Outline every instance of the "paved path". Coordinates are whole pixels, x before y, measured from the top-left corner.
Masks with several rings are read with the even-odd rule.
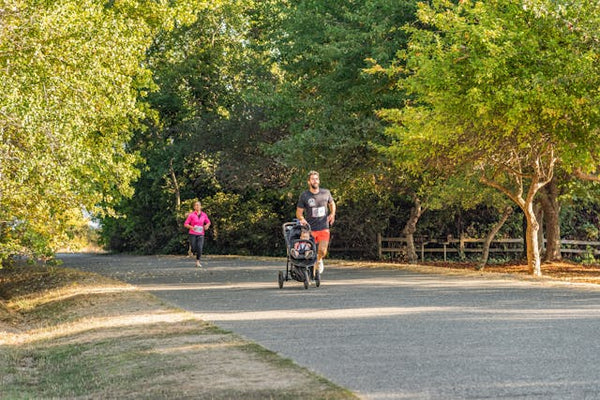
[[[600,399],[600,290],[557,286],[529,282],[421,274],[413,272],[376,269],[326,268],[321,287],[305,290],[300,282],[287,282],[282,291],[276,286],[277,271],[285,267],[285,261],[219,257],[207,258],[204,270],[195,269],[189,258],[170,256],[157,257],[68,255],[63,257],[65,265],[102,273],[139,286],[166,300],[283,355],[368,399]]]

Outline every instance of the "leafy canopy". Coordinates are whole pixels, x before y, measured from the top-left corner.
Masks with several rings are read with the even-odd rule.
[[[548,167],[552,158],[557,157],[566,168],[589,167],[600,145],[598,133],[600,102],[600,75],[598,31],[600,5],[596,2],[566,2],[543,0],[523,0],[461,1],[457,5],[449,1],[437,0],[430,5],[420,3],[418,14],[420,23],[407,27],[412,37],[408,50],[400,52],[401,57],[396,66],[387,70],[390,76],[401,76],[397,85],[410,96],[402,109],[385,110],[380,114],[395,124],[388,132],[396,141],[390,150],[405,158],[413,168],[458,166],[465,163],[491,173],[488,178],[502,180],[501,172],[526,178],[536,173],[536,168]]]
[[[137,157],[127,150],[127,141],[138,120],[145,114],[143,106],[137,97],[153,87],[150,74],[141,62],[156,30],[167,27],[168,2],[127,0],[119,1],[75,0],[42,1],[29,0],[0,0],[0,152],[0,259],[17,252],[50,253],[66,241],[75,214],[84,208],[91,212],[108,209],[120,196],[132,194],[130,183],[138,174],[132,166]]]

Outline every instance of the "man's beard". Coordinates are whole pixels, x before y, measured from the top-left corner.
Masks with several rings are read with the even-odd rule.
[[[315,190],[317,190],[319,187],[319,185],[317,184],[311,184],[311,188]]]

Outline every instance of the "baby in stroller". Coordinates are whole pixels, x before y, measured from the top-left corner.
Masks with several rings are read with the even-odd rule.
[[[295,243],[293,247],[290,251],[291,256],[296,259],[312,259],[314,255],[314,251],[309,230],[307,229],[302,229],[300,235],[299,240]]]

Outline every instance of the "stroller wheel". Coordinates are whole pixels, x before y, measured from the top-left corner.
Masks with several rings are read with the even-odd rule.
[[[320,273],[317,269],[315,276],[315,283],[316,287],[319,287],[320,285]]]
[[[283,288],[284,280],[283,272],[281,271],[279,271],[278,276],[278,284],[280,289],[282,289]]]
[[[310,272],[307,270],[306,269],[304,276],[305,276],[304,283],[304,288],[308,290],[310,278]]]

